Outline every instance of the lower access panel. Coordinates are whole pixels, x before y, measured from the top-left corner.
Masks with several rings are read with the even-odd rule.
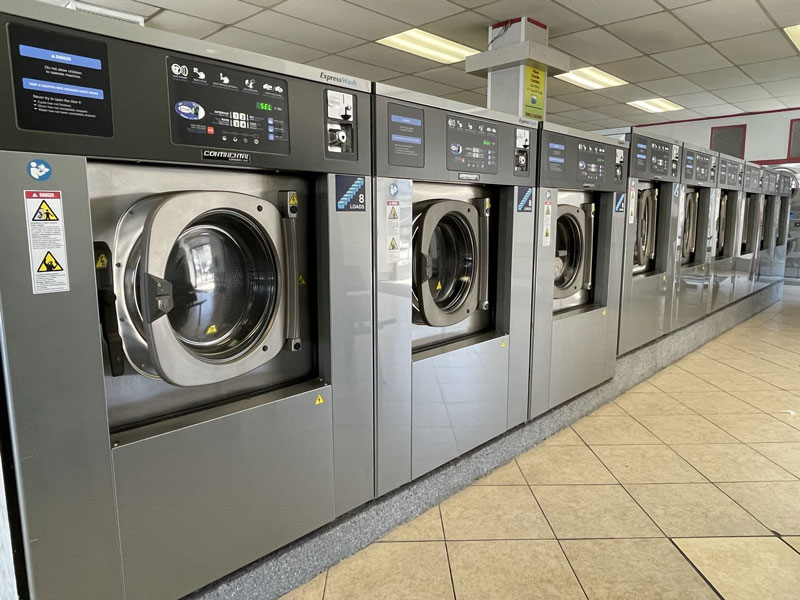
[[[736,272],[734,268],[734,258],[724,258],[714,261],[711,294],[712,292],[711,309],[712,312],[722,308],[733,301],[734,293],[734,287],[736,280]]]
[[[412,479],[417,477],[451,460],[506,431],[508,388],[508,336],[504,335],[476,343],[472,341],[465,347],[439,354],[415,357],[412,368]]]
[[[621,355],[660,337],[669,331],[669,317],[671,309],[672,276],[665,273],[655,273],[633,277],[623,285],[621,304],[618,352]]]
[[[303,384],[247,400],[248,408],[162,433],[156,430],[140,432],[144,439],[128,442],[124,440],[113,451],[127,600],[161,600],[185,595],[257,559],[334,519],[332,414],[331,387]]]

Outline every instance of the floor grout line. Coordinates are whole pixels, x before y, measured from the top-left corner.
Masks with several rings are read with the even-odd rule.
[[[721,593],[716,588],[707,578],[703,572],[699,568],[683,551],[675,542],[673,538],[668,538],[673,547],[677,550],[684,559],[694,570],[709,587],[717,596],[721,600],[725,600]],[[691,539],[697,539],[696,537]]]

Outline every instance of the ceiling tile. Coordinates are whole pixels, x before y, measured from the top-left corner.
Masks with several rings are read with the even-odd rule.
[[[695,111],[705,116],[720,116],[737,114],[743,112],[742,110],[732,105],[726,103],[716,105],[696,108]]]
[[[704,90],[685,78],[680,76],[643,82],[638,85],[662,97],[681,94],[699,92]]]
[[[459,90],[455,87],[410,75],[406,75],[396,78],[387,80],[383,83],[398,87],[423,93],[440,96],[447,94],[451,94],[463,90]]]
[[[742,101],[758,100],[772,97],[769,93],[759,85],[752,84],[750,85],[718,90],[714,93],[727,102],[734,102],[738,103]]]
[[[152,15],[158,11],[158,7],[152,6],[152,2],[147,4],[133,0],[91,0],[91,4],[105,8],[136,15],[147,17]],[[65,3],[61,3],[62,7]]]
[[[738,68],[734,67],[730,68],[711,70],[688,75],[687,78],[700,86],[708,90],[713,90],[741,86],[753,83],[753,81]]]
[[[489,4],[492,0],[486,1],[488,0],[452,0],[457,4],[466,8],[473,8],[484,5]]]
[[[599,106],[608,105],[614,103],[614,100],[590,91],[584,91],[571,94],[562,95],[557,98],[560,100],[582,108],[593,108]]]
[[[373,41],[409,29],[407,24],[340,0],[326,0],[318,2],[310,2],[306,0],[287,0],[273,7],[277,11],[313,23],[324,23],[324,26],[347,33],[356,31]]]
[[[488,46],[488,27],[491,23],[491,19],[470,11],[466,11],[428,24],[421,28],[426,31],[482,51],[486,50]]]
[[[308,63],[319,68],[327,69],[341,73],[358,77],[373,81],[380,81],[401,76],[402,73],[388,69],[383,68],[337,55],[329,55]]]
[[[617,101],[626,103],[638,100],[653,99],[653,92],[633,84],[626,85],[599,90],[598,94]]]
[[[598,67],[605,71],[623,79],[631,83],[637,83],[643,81],[672,76],[674,72],[648,56],[641,56],[639,57],[607,63],[599,64]]]
[[[469,91],[471,91],[485,97],[487,96],[487,91],[485,87],[481,88],[476,88]]]
[[[746,112],[750,112],[774,110],[785,108],[785,105],[777,99],[773,98],[741,102],[736,102],[735,105]]]
[[[800,94],[800,78],[795,78],[786,80],[764,83],[762,86],[774,96],[781,97],[779,96],[795,95]]]
[[[486,100],[486,96],[470,91],[460,91],[444,95],[445,98],[485,108],[487,104]]]
[[[557,0],[559,3],[594,22],[602,25],[661,11],[661,7],[652,0],[616,0],[609,2],[578,0]]]
[[[580,107],[576,105],[565,102],[555,98],[546,98],[546,111],[549,113],[556,113],[579,109]]]
[[[800,94],[795,94],[797,95],[783,96],[778,98],[785,106],[791,108],[800,107]]]
[[[680,105],[686,108],[694,109],[700,107],[715,105],[721,104],[721,99],[710,92],[696,92],[698,93],[685,94],[674,96],[668,96],[667,99]]]
[[[322,57],[325,53],[320,51],[293,44],[285,41],[261,35],[233,27],[227,27],[205,38],[209,41],[296,62],[306,62]]]
[[[218,23],[182,14],[167,10],[163,10],[146,21],[145,25],[150,28],[166,31],[201,39],[211,34],[223,26]]]
[[[755,0],[710,0],[710,1],[678,9],[674,11],[675,16],[682,20],[707,41],[715,41],[773,29],[774,25]]]
[[[651,113],[647,113],[644,111],[639,111],[639,115],[637,116],[626,117],[626,119],[630,121],[636,125],[647,125],[656,123],[666,121],[667,119],[656,114]]]
[[[792,26],[800,23],[800,4],[795,0],[761,0],[762,5],[777,23],[781,27]]]
[[[623,118],[627,119],[629,117],[643,114],[641,110],[629,105],[620,103],[608,106],[598,107],[596,110],[609,116],[610,117]]]
[[[271,7],[279,3],[284,0],[243,0],[246,2],[267,8]]]
[[[189,6],[185,0],[148,0],[148,4],[152,4],[164,8],[182,12],[191,11],[192,15],[198,17],[226,24],[231,24],[250,16],[260,11],[259,7],[237,0],[193,0]]]
[[[683,120],[698,119],[703,117],[703,115],[693,110],[685,109],[687,110],[682,110],[670,111],[662,113],[664,120],[669,121],[676,121]]]
[[[487,80],[477,76],[465,73],[463,67],[459,69],[448,66],[444,66],[433,69],[415,73],[416,76],[467,90],[483,87],[487,86]]]
[[[608,129],[613,128],[624,127],[632,125],[632,122],[628,120],[617,118],[606,118],[590,122],[598,128],[606,128]]]
[[[699,3],[706,0],[658,0],[661,5],[668,9],[672,9]]]
[[[793,56],[796,54],[796,50],[786,39],[783,33],[777,30],[760,33],[714,43],[713,46],[722,54],[734,63],[740,65]]]
[[[440,19],[463,11],[463,7],[446,0],[404,0],[400,2],[393,0],[347,0],[352,3],[393,18],[415,25],[419,25]]]
[[[343,56],[371,64],[405,73],[417,72],[439,67],[440,63],[421,58],[408,53],[375,43],[371,43],[349,49],[339,53]]]
[[[546,88],[548,96],[558,96],[564,94],[575,93],[584,91],[582,88],[551,76],[547,78]]]
[[[530,17],[548,25],[550,38],[593,27],[592,23],[588,20],[550,0],[502,0],[480,7],[476,11],[491,18],[495,22],[522,16]]]
[[[800,70],[800,58],[796,57],[787,58],[764,62],[743,66],[742,69],[753,79],[757,82],[763,82],[776,81],[784,79],[796,78]]]
[[[546,115],[546,121],[555,123],[557,124],[570,126],[571,124],[577,122],[573,119],[564,117],[560,114],[550,114],[549,111]]]
[[[579,32],[551,39],[550,45],[593,64],[615,61],[633,57],[641,54],[636,50],[601,28],[595,28]]]
[[[610,25],[606,28],[612,33],[644,53],[651,54],[699,44],[704,41],[677,19],[669,13],[664,12]]]
[[[563,117],[574,119],[578,121],[585,121],[605,118],[607,116],[602,113],[587,109],[578,109],[580,110],[568,111],[560,113]]]
[[[674,50],[653,55],[654,58],[681,74],[686,74],[731,66],[730,62],[709,45],[704,45],[696,46]]]
[[[236,24],[238,28],[292,42],[302,41],[304,45],[328,52],[333,53],[363,44],[364,40],[324,27],[303,21],[271,10],[267,10]]]

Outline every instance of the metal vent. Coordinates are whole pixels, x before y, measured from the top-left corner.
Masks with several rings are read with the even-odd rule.
[[[744,158],[745,150],[746,130],[747,128],[745,124],[736,125],[717,127],[712,127],[711,132],[711,142],[710,146],[712,150],[740,158]]]
[[[45,3],[69,9],[100,16],[118,21],[144,26],[144,17],[93,5],[89,3],[72,0],[38,0]]]
[[[789,147],[788,156],[792,158],[800,157],[800,119],[791,120],[790,128]]]

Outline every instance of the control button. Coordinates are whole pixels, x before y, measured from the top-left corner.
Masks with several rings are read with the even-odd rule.
[[[274,126],[270,125],[269,127],[268,125],[268,132],[272,133],[273,131],[274,133]]]
[[[463,148],[460,144],[456,143],[451,143],[450,146],[450,150],[453,155],[458,155],[462,154],[463,150]]]
[[[271,117],[267,119],[268,124],[272,125],[274,121]]]
[[[257,138],[256,137],[253,141],[254,144],[257,145],[260,143],[259,139]]]
[[[269,141],[273,141],[275,138],[274,134],[269,134],[268,137]]]
[[[233,139],[234,142],[238,142],[238,137],[234,136]]]

